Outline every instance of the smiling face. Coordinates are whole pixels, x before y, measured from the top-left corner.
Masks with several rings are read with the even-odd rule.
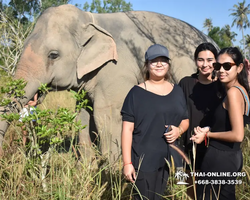
[[[243,67],[242,65],[237,66],[236,64],[234,65],[232,64],[232,66],[229,70],[225,70],[222,65],[218,71],[217,69],[217,75],[220,81],[225,84],[233,84],[237,81],[238,81],[237,75],[240,73]],[[234,63],[236,62],[227,54],[225,53],[220,55],[219,55],[217,59],[217,62],[221,64],[226,63]]]
[[[161,79],[165,77],[168,71],[169,67],[169,59],[165,57],[158,57],[148,62],[149,78],[152,79]]]
[[[215,63],[215,58],[214,54],[210,51],[208,50],[203,51],[199,52],[198,56],[196,60],[196,65],[199,71],[199,75],[201,75],[207,77],[211,76],[214,69],[213,66],[214,61]]]

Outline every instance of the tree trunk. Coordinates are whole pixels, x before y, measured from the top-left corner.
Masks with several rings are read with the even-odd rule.
[[[245,43],[244,32],[244,28],[242,26],[242,30],[243,44],[244,54],[244,58],[246,58],[246,52],[245,45],[246,47]]]

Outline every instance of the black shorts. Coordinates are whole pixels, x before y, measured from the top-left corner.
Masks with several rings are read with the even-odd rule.
[[[236,173],[241,171],[243,163],[243,158],[241,150],[237,151],[226,151],[217,149],[213,146],[209,146],[204,157],[201,167],[201,172],[207,174],[210,172],[217,172],[220,174],[227,172],[230,174]],[[217,180],[220,182],[225,182],[222,184],[197,184],[197,195],[198,199],[203,199],[203,193],[205,190],[205,200],[210,200],[211,195],[213,200],[217,199],[215,195],[219,194],[219,200],[235,200],[235,184],[224,184],[230,180],[234,181],[238,177],[230,176],[232,177],[226,176],[208,176],[206,177],[199,177],[199,180],[204,180],[204,181],[208,180],[209,182],[213,182]]]
[[[167,166],[166,164],[166,166],[161,168],[156,171],[152,172],[145,172],[139,171],[137,174],[137,176],[135,184],[137,188],[138,189],[134,188],[134,193],[133,195],[135,200],[140,200],[142,199],[141,196],[143,197],[143,200],[149,199],[152,200],[158,200],[162,199],[160,195],[163,195],[166,188],[167,183],[169,175],[169,170]],[[139,196],[138,191],[139,189],[140,194]]]

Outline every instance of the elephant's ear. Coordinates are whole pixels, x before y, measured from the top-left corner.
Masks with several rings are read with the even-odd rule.
[[[83,31],[80,36],[80,40],[82,44],[82,50],[78,59],[77,64],[77,72],[79,80],[81,78],[88,73],[100,67],[107,62],[112,60],[117,61],[118,58],[117,53],[115,41],[113,39],[110,33],[98,26],[91,23],[84,27]]]

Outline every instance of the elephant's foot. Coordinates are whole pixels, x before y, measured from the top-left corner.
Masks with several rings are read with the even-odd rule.
[[[103,156],[107,158],[110,164],[115,163],[118,161],[121,155],[121,150],[119,142],[117,140],[113,141],[111,139],[111,137],[109,141],[104,141],[104,143],[101,143],[101,151]]]
[[[82,163],[83,163],[87,165],[91,164],[92,162],[96,160],[96,156],[94,147],[92,147],[92,146],[85,143],[80,143],[77,150],[78,150],[79,157],[79,161]]]

